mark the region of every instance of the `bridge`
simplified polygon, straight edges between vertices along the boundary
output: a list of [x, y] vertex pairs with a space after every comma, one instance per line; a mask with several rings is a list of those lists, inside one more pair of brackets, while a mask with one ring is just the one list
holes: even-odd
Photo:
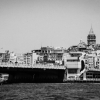
[[[55, 82], [53, 81], [59, 82], [63, 82], [63, 80], [65, 76], [64, 76], [67, 69], [66, 68], [64, 65], [60, 65], [46, 64], [35, 64], [33, 65], [21, 64], [5, 63], [0, 63], [0, 73], [5, 73], [9, 74], [10, 78], [9, 76], [9, 81], [12, 82], [22, 82], [27, 80], [29, 83], [29, 81], [34, 82]], [[96, 68], [92, 66], [93, 67], [88, 67], [88, 72], [89, 76], [90, 74], [95, 72], [96, 73], [99, 75], [100, 69], [99, 67]], [[80, 74], [79, 77], [83, 72], [84, 74], [84, 69], [81, 73], [78, 74]]]
[[32, 65], [22, 64], [18, 64], [4, 63], [0, 63], [0, 73], [4, 73], [9, 74], [10, 78], [9, 76], [9, 81], [12, 82], [22, 82], [24, 81], [31, 82], [29, 81], [34, 82], [55, 82], [53, 81], [59, 82], [63, 82], [64, 73], [66, 68], [65, 67], [65, 66], [58, 65], [48, 64], [36, 64]]

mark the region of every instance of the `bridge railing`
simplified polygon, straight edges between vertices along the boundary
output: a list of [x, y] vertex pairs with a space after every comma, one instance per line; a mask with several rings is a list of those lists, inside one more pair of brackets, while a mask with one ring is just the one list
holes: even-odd
[[49, 64], [36, 64], [32, 65], [32, 68], [38, 68], [51, 69], [66, 69], [65, 66], [61, 65], [57, 65]]
[[22, 64], [8, 63], [0, 63], [0, 67], [6, 67], [11, 68], [9, 67], [16, 68], [37, 68], [50, 69], [65, 69], [65, 67], [63, 66], [56, 65], [50, 64], [52, 65], [48, 64], [35, 64], [31, 65], [27, 64]]
[[0, 67], [18, 67], [25, 68], [29, 68], [33, 66], [26, 64], [21, 64], [17, 63], [19, 64], [11, 63], [1, 63], [0, 61]]

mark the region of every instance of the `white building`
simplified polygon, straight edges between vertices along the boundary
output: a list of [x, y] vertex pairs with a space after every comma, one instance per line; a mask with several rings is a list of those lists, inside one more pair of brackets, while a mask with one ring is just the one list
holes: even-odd
[[37, 58], [38, 60], [39, 55], [37, 55], [37, 54], [33, 52], [32, 55], [32, 65], [36, 64]]
[[11, 63], [15, 63], [17, 59], [17, 57], [15, 53], [14, 52], [10, 52], [10, 57], [9, 62]]

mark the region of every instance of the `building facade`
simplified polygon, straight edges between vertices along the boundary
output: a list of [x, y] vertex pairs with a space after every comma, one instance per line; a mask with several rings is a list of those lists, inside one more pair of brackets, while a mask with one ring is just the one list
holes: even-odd
[[57, 48], [46, 46], [48, 47], [42, 47], [38, 50], [34, 50], [31, 52], [35, 52], [38, 56], [39, 54], [38, 59], [39, 61], [37, 62], [45, 63], [49, 63], [62, 64], [62, 59], [63, 61], [62, 57], [63, 59], [63, 53], [66, 52], [67, 52], [67, 50], [61, 47], [55, 47]]
[[31, 65], [32, 63], [32, 53], [26, 53], [22, 56], [24, 56], [24, 64]]

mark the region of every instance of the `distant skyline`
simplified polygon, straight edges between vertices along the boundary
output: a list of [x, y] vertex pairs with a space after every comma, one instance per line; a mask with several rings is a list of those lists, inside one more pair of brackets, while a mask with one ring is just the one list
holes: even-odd
[[42, 46], [47, 46], [62, 47], [67, 48], [73, 45], [77, 45], [80, 41], [81, 40], [87, 43], [87, 36], [89, 33], [92, 24], [93, 31], [97, 38], [97, 43], [100, 43], [100, 0], [0, 0], [0, 52], [2, 49], [7, 50], [14, 51], [19, 53], [26, 52], [30, 52], [31, 50], [38, 49]]

